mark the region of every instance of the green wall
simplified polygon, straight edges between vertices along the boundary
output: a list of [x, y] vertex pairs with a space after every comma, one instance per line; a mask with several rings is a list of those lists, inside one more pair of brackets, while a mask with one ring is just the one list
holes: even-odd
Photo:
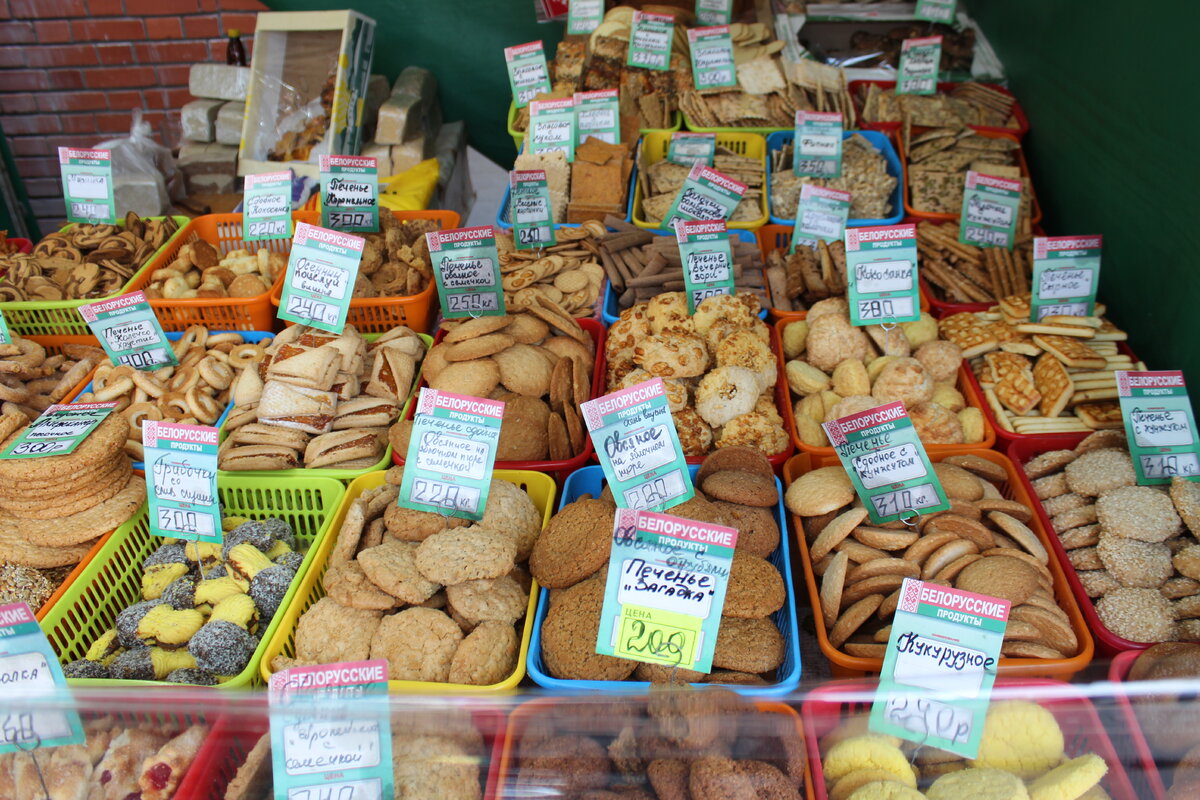
[[1034, 186], [1046, 214], [1042, 225], [1050, 235], [1101, 233], [1105, 236], [1100, 292], [1114, 322], [1128, 330], [1137, 353], [1153, 369], [1185, 369], [1194, 405], [1200, 397], [1200, 224], [1200, 160], [1197, 147], [1200, 125], [1195, 56], [1181, 34], [1200, 24], [1200, 3], [1178, 0], [1150, 7], [1111, 0], [1066, 3], [1061, 0], [966, 0], [965, 4], [995, 48], [1006, 69], [1010, 86], [1027, 112], [1032, 126], [1026, 142]]

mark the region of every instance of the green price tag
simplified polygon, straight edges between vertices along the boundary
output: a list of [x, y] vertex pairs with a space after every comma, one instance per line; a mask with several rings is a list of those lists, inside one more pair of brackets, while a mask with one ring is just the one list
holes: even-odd
[[869, 729], [970, 758], [977, 756], [1011, 605], [1009, 600], [979, 595], [907, 577], [901, 586], [878, 686], [869, 719]]
[[1016, 228], [1020, 209], [1023, 181], [988, 175], [971, 170], [967, 174], [964, 186], [959, 239], [961, 243], [982, 247], [1002, 247], [1011, 250], [1014, 245]]
[[574, 98], [566, 98], [557, 100], [535, 101], [530, 102], [530, 119], [526, 150], [531, 153], [560, 151], [564, 153], [568, 162], [573, 162], [576, 144], [576, 131]]
[[728, 25], [721, 26], [687, 29], [689, 43], [694, 85], [697, 90], [727, 87], [734, 87], [738, 85], [734, 60], [731, 35]]
[[616, 515], [604, 599], [596, 645], [598, 654], [710, 673], [738, 533], [737, 529], [641, 510], [619, 508]]
[[849, 228], [845, 232], [845, 242], [848, 279], [848, 300], [852, 325], [859, 326], [876, 324], [892, 326], [900, 322], [915, 321], [920, 318], [918, 274], [918, 254], [916, 226], [912, 224], [892, 226]]
[[672, 163], [688, 166], [700, 165], [709, 167], [713, 167], [716, 147], [716, 135], [711, 133], [674, 132], [671, 136], [668, 147], [667, 160]]
[[697, 306], [709, 297], [720, 295], [732, 295], [736, 294], [733, 262], [726, 224], [722, 221], [687, 221], [679, 220], [675, 227], [683, 265], [685, 288], [690, 314], [694, 314]]
[[1167, 484], [1176, 476], [1200, 482], [1200, 444], [1197, 439], [1196, 424], [1182, 371], [1121, 371], [1116, 371], [1118, 394], [1129, 448], [1139, 485]]
[[695, 7], [695, 12], [698, 22], [705, 25], [728, 25], [731, 21], [733, 0], [696, 0]]
[[551, 92], [551, 86], [542, 41], [538, 40], [504, 49], [509, 81], [516, 108], [523, 108], [537, 95]]
[[385, 659], [290, 668], [271, 675], [269, 686], [273, 800], [381, 800], [395, 796], [389, 705], [387, 701], [389, 666]]
[[627, 58], [627, 66], [665, 71], [669, 69], [674, 31], [674, 21], [671, 16], [640, 11], [634, 11]]
[[507, 312], [493, 228], [489, 226], [426, 232], [426, 239], [431, 258], [443, 316], [448, 319], [470, 317], [503, 315]]
[[921, 38], [903, 40], [895, 94], [931, 95], [936, 93], [940, 63], [943, 36], [932, 36]]
[[278, 172], [247, 175], [245, 179], [243, 214], [243, 241], [255, 241], [291, 238], [293, 234], [292, 225], [292, 170]]
[[[67, 684], [56, 654], [29, 606], [22, 602], [0, 606], [0, 674], [4, 679], [5, 697], [11, 705], [0, 716], [0, 754], [40, 750], [43, 755], [43, 764], [51, 759], [46, 749], [69, 744], [83, 744], [85, 738], [79, 715], [73, 708], [56, 704], [55, 695], [66, 695]], [[45, 711], [36, 708], [37, 698], [49, 700]]]
[[793, 174], [799, 177], [835, 178], [842, 176], [843, 115], [839, 112], [802, 111], [796, 111], [793, 147]]
[[1, 459], [33, 458], [46, 456], [65, 455], [74, 451], [115, 409], [118, 404], [113, 402], [62, 404], [50, 406], [19, 435], [0, 456]]
[[340, 334], [344, 328], [365, 244], [364, 238], [304, 223], [297, 223], [283, 286], [278, 318]]
[[914, 526], [920, 514], [949, 509], [949, 502], [902, 402], [898, 401], [822, 424], [873, 523], [878, 525], [898, 519]]
[[110, 150], [81, 149], [58, 147], [62, 183], [67, 212], [67, 218], [70, 222], [91, 223], [117, 223]]
[[322, 226], [332, 230], [351, 232], [377, 232], [379, 227], [378, 171], [375, 157], [351, 156], [329, 156], [323, 155], [319, 157]]
[[851, 193], [806, 183], [802, 187], [793, 228], [792, 237], [789, 253], [793, 253], [800, 246], [816, 248], [818, 238], [828, 243], [842, 239], [845, 229], [852, 198]]
[[585, 422], [618, 507], [664, 511], [695, 496], [691, 478], [668, 405], [665, 388], [659, 377], [581, 404]]
[[604, 15], [604, 0], [569, 0], [566, 33], [572, 35], [589, 35], [600, 25]]
[[146, 420], [141, 428], [151, 532], [159, 536], [214, 543], [223, 542], [222, 518], [217, 490], [217, 456], [219, 441], [219, 428]]
[[954, 24], [957, 0], [917, 0], [915, 18], [937, 23]]
[[619, 102], [619, 91], [615, 89], [574, 93], [575, 109], [576, 137], [577, 142], [585, 142], [588, 137], [594, 137], [610, 144], [619, 144], [621, 140]]
[[1031, 307], [1031, 321], [1037, 322], [1044, 317], [1053, 315], [1090, 316], [1094, 314], [1100, 269], [1102, 246], [1102, 236], [1034, 237], [1033, 288]]
[[677, 221], [696, 220], [708, 221], [719, 220], [728, 220], [740, 202], [747, 189], [746, 185], [706, 166], [698, 164], [692, 166], [689, 174], [664, 220], [663, 227], [672, 231]]
[[177, 357], [158, 320], [141, 290], [121, 296], [80, 307], [79, 312], [101, 344], [114, 365], [122, 365], [145, 371], [151, 371], [178, 363]]
[[557, 244], [546, 174], [544, 170], [515, 170], [510, 172], [510, 214], [514, 231], [514, 243], [517, 249], [537, 249]]
[[12, 338], [2, 311], [0, 311], [0, 344], [12, 344]]
[[398, 501], [402, 507], [472, 520], [482, 519], [486, 505], [505, 406], [501, 401], [454, 394], [425, 387], [420, 390]]

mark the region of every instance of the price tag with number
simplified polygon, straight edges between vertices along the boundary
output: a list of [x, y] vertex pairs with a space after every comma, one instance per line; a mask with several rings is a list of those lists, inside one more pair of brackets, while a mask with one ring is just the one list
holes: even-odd
[[793, 254], [798, 247], [816, 248], [818, 238], [828, 243], [842, 239], [846, 227], [852, 196], [849, 192], [826, 188], [807, 183], [802, 186], [795, 219], [789, 252]]
[[896, 94], [932, 95], [936, 93], [941, 57], [942, 35], [904, 40], [901, 48]]
[[505, 48], [504, 52], [510, 86], [517, 109], [524, 108], [536, 95], [551, 92], [551, 87], [542, 40]]
[[12, 343], [12, 338], [2, 311], [0, 311], [0, 344], [8, 344]]
[[627, 57], [627, 66], [665, 71], [669, 69], [674, 31], [674, 21], [671, 16], [634, 10]]
[[618, 507], [658, 511], [664, 511], [690, 499], [695, 494], [690, 475], [669, 408], [664, 385], [659, 377], [581, 404], [585, 422]]
[[684, 277], [689, 313], [693, 315], [697, 306], [710, 296], [735, 294], [733, 261], [725, 221], [682, 221], [677, 222], [675, 227], [684, 269]]
[[269, 684], [271, 752], [274, 800], [386, 800], [394, 795], [391, 727], [388, 701], [388, 662], [382, 658], [374, 660], [292, 668], [273, 674]]
[[566, 33], [572, 35], [589, 35], [601, 24], [604, 14], [604, 0], [569, 0]]
[[676, 197], [663, 223], [666, 229], [673, 230], [677, 221], [698, 220], [728, 220], [736, 209], [747, 189], [746, 185], [711, 168], [696, 163], [691, 169], [688, 176]]
[[473, 520], [481, 519], [485, 509], [505, 405], [501, 401], [454, 394], [425, 387], [420, 390], [398, 502], [403, 507]]
[[977, 755], [1011, 605], [1008, 600], [976, 594], [906, 577], [902, 585], [869, 722], [869, 729], [974, 759]]
[[550, 195], [548, 190], [546, 173], [542, 170], [515, 170], [510, 172], [510, 212], [514, 233], [514, 243], [517, 249], [535, 249], [556, 245], [556, 239]]
[[527, 138], [527, 152], [534, 153], [562, 151], [568, 162], [573, 162], [576, 145], [576, 127], [574, 102], [573, 98], [539, 101], [532, 101], [529, 106], [530, 110], [529, 132]]
[[0, 754], [49, 748], [69, 744], [83, 744], [84, 734], [78, 713], [73, 710], [35, 710], [36, 698], [43, 698], [65, 692], [67, 684], [55, 653], [41, 629], [33, 612], [24, 602], [0, 606], [0, 681], [5, 697], [11, 700], [34, 700], [27, 707], [14, 702], [0, 712]]
[[450, 319], [454, 318], [505, 315], [506, 307], [493, 229], [490, 225], [477, 227], [427, 232], [426, 238], [432, 261], [443, 317]]
[[245, 179], [243, 216], [243, 240], [254, 241], [291, 238], [293, 234], [292, 225], [292, 173], [291, 169], [277, 172], [247, 175]]
[[379, 227], [378, 175], [377, 158], [361, 156], [335, 156], [321, 155], [319, 159], [322, 226], [334, 230], [353, 232], [377, 232]]
[[731, 22], [733, 0], [696, 0], [695, 7], [695, 13], [698, 21], [703, 24], [710, 25], [727, 25]]
[[716, 144], [716, 135], [711, 133], [674, 132], [671, 137], [668, 147], [667, 160], [672, 163], [680, 164], [686, 166], [702, 165], [708, 167], [713, 167]]
[[849, 228], [845, 230], [845, 242], [848, 279], [848, 299], [852, 324], [858, 326], [914, 321], [920, 318], [917, 260], [918, 255], [916, 226], [911, 224], [892, 226]]
[[63, 189], [67, 212], [67, 219], [72, 222], [91, 223], [113, 223], [117, 222], [110, 150], [82, 149], [59, 147], [58, 151]]
[[79, 312], [101, 344], [114, 365], [131, 367], [138, 370], [151, 371], [178, 363], [175, 353], [150, 305], [141, 290], [121, 296], [80, 307]]
[[1102, 236], [1034, 237], [1033, 274], [1033, 292], [1031, 306], [1031, 320], [1035, 322], [1052, 315], [1089, 316], [1094, 314], [1101, 260]]
[[959, 242], [979, 247], [992, 247], [1013, 248], [1020, 207], [1023, 184], [1021, 180], [988, 175], [970, 169], [965, 180], [961, 214]]
[[50, 406], [0, 454], [0, 459], [32, 458], [37, 457], [70, 454], [117, 407], [117, 401], [90, 403], [60, 404]]
[[820, 112], [800, 110], [796, 112], [793, 146], [793, 173], [799, 177], [835, 178], [841, 176], [842, 168], [843, 116], [840, 112]]
[[223, 541], [221, 514], [216, 482], [217, 472], [218, 428], [147, 420], [143, 423], [142, 436], [151, 532], [160, 536], [197, 541], [219, 543]]
[[588, 137], [594, 137], [610, 144], [619, 144], [621, 140], [621, 133], [618, 89], [581, 92], [574, 93], [576, 134], [576, 141], [580, 143], [585, 142]]
[[899, 520], [915, 526], [921, 514], [949, 509], [949, 502], [902, 402], [898, 401], [822, 424], [873, 523], [878, 524]]
[[957, 0], [917, 0], [915, 18], [937, 23], [954, 24]]
[[697, 90], [727, 87], [734, 87], [738, 85], [734, 60], [730, 30], [726, 24], [712, 27], [693, 28], [687, 30], [694, 84]]
[[1197, 428], [1182, 371], [1116, 371], [1119, 400], [1130, 451], [1139, 485], [1167, 484], [1176, 476], [1200, 482], [1200, 443], [1197, 438]]
[[616, 513], [604, 600], [595, 650], [600, 654], [706, 673], [710, 672], [738, 531], [733, 528], [641, 510], [622, 508]]
[[299, 222], [294, 235], [278, 314], [279, 318], [340, 334], [344, 327], [365, 244], [364, 238]]

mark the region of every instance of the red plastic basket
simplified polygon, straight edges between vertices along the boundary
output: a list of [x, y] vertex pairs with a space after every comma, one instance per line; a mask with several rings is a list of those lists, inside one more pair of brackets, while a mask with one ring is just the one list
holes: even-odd
[[[858, 80], [848, 83], [848, 90], [851, 96], [861, 128], [868, 130], [897, 131], [901, 128], [902, 122], [868, 122], [863, 118], [863, 114], [866, 86], [875, 85], [886, 91], [895, 91], [896, 81], [870, 80]], [[1030, 129], [1028, 118], [1019, 102], [1014, 99], [1012, 114], [1018, 124], [1017, 128], [997, 126], [969, 125], [972, 130], [1014, 135], [1019, 139], [1023, 139]], [[961, 84], [950, 82], [939, 82], [937, 86], [938, 94], [948, 94]], [[982, 85], [1011, 97], [1012, 93], [1004, 87], [991, 83]]]
[[[997, 302], [951, 302], [938, 299], [934, 291], [925, 278], [921, 276], [919, 280], [921, 287], [923, 299], [927, 298], [933, 314], [938, 320], [959, 312], [979, 312], [986, 311], [995, 306]], [[914, 223], [929, 222], [940, 225], [952, 223], [914, 217], [905, 219], [906, 223]], [[1044, 236], [1045, 232], [1040, 225], [1033, 225], [1032, 229], [1034, 236]]]
[[[1041, 679], [1015, 679], [997, 678], [992, 695], [993, 702], [1001, 698], [1031, 700], [1053, 713], [1064, 735], [1065, 754], [1072, 758], [1091, 752], [1102, 757], [1110, 769], [1100, 783], [1113, 800], [1136, 800], [1144, 796], [1135, 792], [1114, 747], [1094, 706], [1086, 696], [1068, 684], [1057, 681]], [[877, 685], [872, 682], [839, 682], [819, 687], [808, 694], [802, 705], [801, 714], [816, 800], [828, 800], [819, 745], [820, 739], [834, 729], [844, 716], [851, 713], [860, 715], [869, 713], [871, 703], [860, 698], [873, 697]]]
[[[1165, 796], [1166, 788], [1162, 777], [1131, 702], [1126, 694], [1120, 691], [1114, 691], [1113, 696], [1128, 742], [1125, 753], [1136, 757], [1136, 763], [1125, 765], [1131, 782], [1137, 790], [1139, 797], [1160, 800]], [[1125, 684], [1129, 673], [1140, 652], [1128, 651], [1117, 655], [1110, 664], [1108, 678], [1111, 683]]]
[[7, 241], [14, 246], [17, 247], [17, 252], [25, 254], [31, 253], [33, 248], [33, 243], [31, 239], [20, 237], [7, 237]]

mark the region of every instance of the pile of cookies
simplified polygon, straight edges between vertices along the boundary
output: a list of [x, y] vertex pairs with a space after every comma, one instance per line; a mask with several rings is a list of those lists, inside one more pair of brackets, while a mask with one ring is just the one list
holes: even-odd
[[784, 502], [803, 527], [815, 581], [820, 583], [821, 615], [817, 625], [824, 629], [831, 647], [852, 656], [883, 659], [903, 579], [912, 578], [1011, 601], [1012, 606], [1001, 652], [1005, 658], [1062, 659], [1073, 657], [1082, 647], [1063, 606], [1074, 607], [1070, 596], [1056, 596], [1048, 551], [1030, 525], [1035, 511], [1002, 495], [1008, 476], [1002, 465], [976, 455], [952, 455], [932, 465], [951, 504], [950, 510], [922, 515], [912, 529], [897, 521], [877, 526], [870, 523], [866, 509], [856, 499], [854, 487], [841, 466], [823, 467], [806, 473], [789, 485]]
[[[1103, 758], [1092, 751], [1072, 757], [1067, 752], [1083, 749], [1072, 741], [1069, 745], [1054, 713], [1035, 703], [1022, 700], [995, 700], [989, 706], [976, 758], [968, 759], [934, 747], [924, 746], [869, 730], [866, 715], [848, 716], [820, 739], [821, 767], [828, 797], [849, 800], [960, 800], [986, 797], [1007, 800], [1099, 800], [1109, 796], [1100, 784], [1110, 768]], [[1068, 730], [1072, 737], [1092, 731]], [[912, 724], [922, 725], [918, 716]]]
[[257, 248], [255, 252], [242, 248], [232, 250], [222, 256], [213, 245], [197, 237], [193, 241], [183, 244], [172, 262], [151, 274], [149, 284], [142, 290], [148, 299], [194, 299], [245, 298], [261, 296], [270, 290], [278, 276], [285, 271], [287, 264], [286, 258], [265, 248]]
[[925, 130], [903, 130], [903, 156], [906, 161], [909, 190], [909, 205], [916, 211], [928, 213], [960, 215], [967, 172], [972, 170], [987, 175], [1023, 181], [1021, 202], [1017, 225], [1018, 233], [1029, 233], [1030, 227], [1032, 194], [1028, 175], [1022, 173], [1018, 156], [1020, 145], [1015, 139], [984, 136], [967, 128], [944, 127]]
[[510, 769], [500, 793], [504, 797], [535, 797], [624, 798], [642, 800], [687, 798], [799, 800], [803, 796], [806, 753], [796, 720], [788, 715], [757, 710], [751, 701], [722, 688], [654, 684], [648, 697], [570, 698], [529, 711], [517, 733]]
[[1032, 276], [1032, 233], [1018, 234], [1013, 248], [979, 248], [959, 242], [954, 225], [939, 225], [925, 220], [917, 225], [918, 245], [921, 258], [921, 275], [932, 288], [937, 299], [957, 303], [995, 303], [1008, 296], [1028, 293]]
[[847, 267], [844, 241], [827, 242], [818, 238], [816, 247], [798, 247], [790, 255], [783, 249], [773, 249], [767, 253], [765, 273], [771, 294], [770, 302], [773, 308], [783, 311], [803, 310], [823, 299], [845, 296], [847, 289]]
[[897, 401], [902, 402], [925, 445], [976, 443], [983, 441], [986, 433], [982, 411], [969, 405], [956, 386], [963, 355], [956, 343], [938, 338], [938, 324], [925, 312], [918, 321], [901, 323], [888, 331], [879, 325], [852, 326], [847, 304], [841, 297], [819, 301], [809, 309], [805, 320], [789, 323], [782, 332], [787, 383], [797, 399], [793, 413], [799, 441], [814, 448], [831, 446], [821, 424]]
[[[1200, 731], [1195, 724], [1197, 701], [1194, 695], [1172, 694], [1143, 695], [1134, 693], [1129, 699], [1135, 712], [1141, 731], [1158, 762], [1163, 783], [1170, 787], [1163, 800], [1188, 800], [1200, 795]], [[1200, 677], [1200, 643], [1167, 643], [1153, 645], [1141, 653], [1134, 662], [1126, 678], [1127, 682], [1195, 680]], [[1173, 771], [1164, 767], [1174, 763]]]
[[606, 272], [599, 262], [599, 244], [608, 233], [603, 224], [595, 220], [590, 220], [577, 227], [563, 227], [556, 232], [558, 245], [534, 250], [516, 248], [511, 233], [497, 233], [496, 240], [506, 308], [536, 304], [538, 295], [546, 298], [574, 317], [591, 317], [600, 294]]
[[890, 217], [894, 212], [891, 200], [899, 179], [888, 174], [886, 157], [868, 139], [856, 133], [843, 141], [842, 169], [840, 178], [796, 177], [793, 172], [793, 146], [790, 142], [778, 150], [771, 151], [771, 168], [770, 208], [772, 216], [794, 220], [803, 184], [808, 184], [848, 192], [852, 195], [849, 217], [855, 219], [880, 219]]
[[[496, 455], [497, 462], [520, 461], [565, 460], [584, 454], [590, 441], [578, 406], [591, 398], [595, 361], [595, 344], [590, 335], [565, 311], [539, 294], [532, 305], [511, 307], [508, 315], [442, 322], [445, 336], [430, 349], [422, 375], [431, 388], [458, 394], [504, 400], [505, 408]], [[407, 455], [412, 419], [398, 422], [388, 434], [395, 454]]]
[[304, 560], [301, 545], [288, 521], [277, 518], [250, 520], [238, 516], [223, 519], [224, 543], [189, 542], [168, 539], [141, 563], [140, 598], [117, 613], [110, 627], [90, 645], [84, 657], [66, 664], [63, 669], [67, 678], [137, 680], [212, 686], [236, 676], [246, 669]]
[[414, 385], [426, 344], [407, 327], [397, 326], [368, 343], [351, 324], [339, 335], [297, 324], [287, 328], [262, 350], [253, 368], [244, 369], [230, 391], [235, 404], [222, 429], [227, 435], [219, 450], [219, 468], [228, 471], [300, 469], [367, 469], [380, 461], [386, 452], [387, 427], [396, 420]]
[[442, 227], [437, 220], [415, 219], [399, 220], [390, 210], [382, 209], [379, 215], [380, 232], [363, 234], [366, 241], [353, 293], [353, 298], [381, 298], [416, 295], [425, 289], [434, 278], [425, 233], [438, 230]]
[[608, 393], [658, 377], [664, 379], [672, 416], [685, 456], [701, 457], [714, 448], [746, 445], [768, 456], [782, 453], [789, 448], [789, 438], [774, 399], [779, 367], [768, 327], [757, 315], [761, 307], [756, 296], [748, 293], [710, 297], [698, 306], [694, 315], [688, 316], [686, 297], [682, 292], [669, 292], [625, 310], [609, 330], [606, 345]]
[[62, 344], [58, 354], [50, 355], [40, 343], [17, 335], [11, 335], [9, 344], [0, 344], [0, 400], [3, 413], [21, 413], [32, 420], [51, 405], [63, 402], [74, 389], [97, 365], [109, 362], [107, 355], [99, 346], [79, 344]]
[[5, 280], [0, 285], [0, 302], [46, 301], [96, 299], [116, 294], [180, 228], [172, 217], [142, 219], [130, 211], [123, 225], [77, 223], [64, 232], [47, 235], [34, 248], [31, 254], [11, 254], [0, 259], [0, 271], [5, 271]]
[[534, 547], [528, 564], [535, 581], [550, 590], [550, 606], [541, 629], [541, 656], [546, 673], [558, 679], [608, 681], [686, 681], [767, 686], [772, 673], [782, 665], [787, 646], [771, 616], [785, 607], [788, 590], [778, 569], [766, 559], [778, 548], [781, 532], [772, 512], [778, 501], [778, 492], [770, 464], [759, 452], [738, 446], [714, 453], [702, 464], [694, 479], [695, 497], [666, 511], [673, 516], [733, 527], [739, 530], [710, 675], [595, 653], [605, 591], [616, 509], [608, 488], [597, 498], [584, 496], [558, 510]]
[[1024, 464], [1024, 469], [1086, 593], [1095, 600], [1096, 612], [1105, 626], [1116, 635], [1135, 642], [1200, 641], [1200, 484], [1174, 477], [1166, 494], [1158, 486], [1139, 486], [1123, 431], [1105, 430], [1088, 435], [1073, 449], [1048, 450]]
[[957, 83], [948, 94], [940, 92], [932, 95], [898, 94], [880, 86], [873, 81], [858, 86], [859, 94], [856, 98], [862, 106], [861, 116], [864, 122], [877, 123], [904, 123], [912, 125], [938, 127], [974, 126], [1020, 128], [1013, 112], [1015, 98], [1010, 94], [985, 84], [975, 82]]
[[365, 492], [351, 503], [321, 580], [325, 594], [301, 615], [295, 633], [295, 657], [277, 656], [271, 664], [275, 671], [297, 666], [379, 658], [388, 660], [390, 680], [447, 683], [486, 686], [504, 681], [517, 667], [521, 625], [526, 617], [531, 584], [524, 565], [541, 531], [543, 517], [527, 494], [515, 484], [493, 478], [483, 518], [478, 522], [405, 508], [397, 503], [404, 468], [395, 466], [387, 472], [385, 484]]
[[[642, 220], [659, 227], [682, 191], [692, 166], [670, 162], [666, 158], [650, 163], [646, 154], [639, 147], [638, 160], [638, 179], [642, 192], [641, 210]], [[764, 216], [763, 199], [765, 180], [763, 159], [740, 155], [718, 144], [716, 148], [712, 169], [744, 184], [748, 187], [727, 221], [731, 223], [756, 221]]]

